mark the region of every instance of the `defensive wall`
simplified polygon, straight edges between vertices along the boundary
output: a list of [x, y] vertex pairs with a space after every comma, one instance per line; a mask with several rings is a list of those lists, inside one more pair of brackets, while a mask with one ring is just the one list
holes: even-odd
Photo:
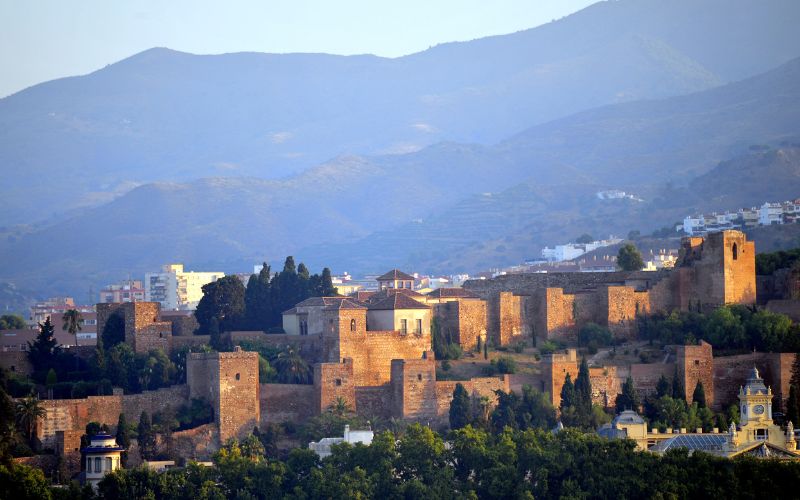
[[641, 315], [678, 309], [686, 310], [692, 308], [708, 310], [726, 304], [754, 304], [756, 300], [755, 245], [737, 230], [710, 234], [705, 238], [684, 238], [677, 266], [674, 270], [588, 273], [532, 273], [503, 275], [489, 280], [469, 280], [464, 287], [487, 302], [487, 336], [500, 345], [508, 345], [532, 332], [539, 340], [558, 339], [574, 341], [580, 328], [590, 322], [605, 326], [619, 339], [633, 339], [636, 334], [636, 318]]

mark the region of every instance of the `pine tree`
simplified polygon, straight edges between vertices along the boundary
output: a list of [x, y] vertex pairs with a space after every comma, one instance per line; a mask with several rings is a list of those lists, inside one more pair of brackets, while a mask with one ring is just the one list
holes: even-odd
[[470, 420], [470, 412], [471, 404], [469, 395], [467, 391], [461, 383], [457, 383], [454, 390], [449, 412], [449, 416], [450, 428], [454, 430], [462, 428], [468, 424]]
[[128, 424], [124, 413], [120, 413], [118, 420], [116, 435], [116, 441], [119, 446], [125, 449], [121, 455], [121, 462], [123, 467], [126, 467], [128, 458], [128, 450], [130, 447], [130, 440]]
[[137, 432], [137, 437], [140, 453], [143, 459], [150, 460], [155, 454], [155, 445], [156, 447], [155, 435], [153, 431], [151, 418], [147, 412], [142, 412], [140, 416]]
[[657, 398], [659, 398], [670, 395], [671, 385], [667, 378], [662, 374], [658, 381], [656, 386], [656, 390]]
[[706, 408], [706, 399], [703, 385], [701, 381], [698, 382], [693, 393], [692, 400], [695, 403], [697, 403], [699, 408]]
[[630, 410], [639, 411], [640, 402], [636, 391], [632, 377], [628, 376], [622, 388], [622, 392], [616, 397], [616, 411], [621, 412], [625, 410]]

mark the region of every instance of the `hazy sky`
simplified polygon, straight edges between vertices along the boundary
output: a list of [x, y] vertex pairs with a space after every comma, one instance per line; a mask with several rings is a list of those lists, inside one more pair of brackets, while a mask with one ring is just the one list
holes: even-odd
[[567, 15], [593, 3], [598, 0], [329, 0], [239, 1], [173, 0], [0, 0], [0, 98], [34, 84], [60, 77], [87, 73], [152, 47], [161, 46], [192, 53], [209, 54], [243, 51], [276, 52], [323, 52], [335, 54], [371, 53], [382, 56], [394, 57], [420, 51], [438, 43], [472, 39], [530, 28]]

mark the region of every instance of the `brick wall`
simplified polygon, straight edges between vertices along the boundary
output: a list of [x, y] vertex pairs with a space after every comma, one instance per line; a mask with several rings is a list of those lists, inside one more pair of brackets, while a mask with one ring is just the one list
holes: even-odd
[[652, 364], [634, 364], [630, 366], [630, 375], [634, 382], [634, 385], [641, 398], [655, 394], [658, 381], [662, 375], [671, 383], [675, 370], [675, 363], [654, 363]]
[[168, 321], [159, 321], [160, 304], [156, 302], [138, 302], [134, 303], [105, 303], [96, 305], [97, 313], [97, 333], [101, 335], [109, 318], [113, 315], [118, 315], [123, 318], [125, 336], [125, 340], [137, 353], [146, 352], [152, 349], [161, 349], [168, 353], [170, 348], [169, 340], [172, 335], [172, 324]]
[[435, 370], [435, 365], [432, 352], [427, 354], [428, 359], [395, 359], [391, 361], [391, 383], [393, 390], [393, 414], [399, 418], [406, 418], [418, 420], [436, 420], [438, 412]]
[[[776, 397], [773, 401], [774, 405], [783, 407], [788, 396], [791, 376], [791, 368], [795, 354], [791, 353], [757, 353], [732, 356], [714, 358], [714, 376], [715, 382], [714, 407], [719, 408], [737, 402], [739, 390], [745, 383], [754, 366], [758, 369], [761, 376], [767, 385], [771, 387]], [[711, 400], [707, 395], [707, 400]]]
[[33, 367], [28, 360], [27, 351], [8, 351], [4, 352], [0, 352], [0, 366], [8, 370], [13, 373], [29, 375], [33, 372]]

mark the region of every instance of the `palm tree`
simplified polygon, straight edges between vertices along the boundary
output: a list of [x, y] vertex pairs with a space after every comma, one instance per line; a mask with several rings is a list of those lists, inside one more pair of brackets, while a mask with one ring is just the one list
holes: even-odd
[[75, 338], [75, 342], [76, 348], [78, 345], [77, 332], [81, 330], [81, 324], [83, 323], [83, 319], [80, 312], [75, 309], [70, 309], [65, 312], [62, 318], [63, 322], [63, 329], [68, 331]]
[[280, 353], [275, 359], [274, 365], [278, 373], [278, 377], [282, 383], [296, 383], [301, 384], [308, 383], [310, 378], [310, 369], [308, 363], [302, 358], [298, 352], [291, 348]]
[[47, 413], [41, 404], [40, 400], [32, 394], [17, 401], [16, 406], [17, 419], [20, 425], [24, 428], [27, 433], [29, 443], [32, 443], [32, 437], [37, 425], [38, 419], [45, 417]]
[[330, 408], [333, 413], [338, 416], [343, 416], [351, 412], [350, 406], [347, 402], [344, 397], [338, 396]]

